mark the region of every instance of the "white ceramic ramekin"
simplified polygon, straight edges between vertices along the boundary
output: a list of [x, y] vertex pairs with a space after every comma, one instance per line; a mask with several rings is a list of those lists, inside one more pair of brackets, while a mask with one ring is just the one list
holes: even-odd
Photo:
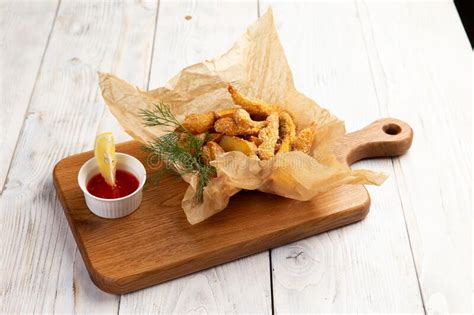
[[113, 199], [108, 199], [97, 197], [88, 192], [87, 187], [88, 181], [95, 175], [99, 173], [98, 166], [95, 157], [87, 161], [81, 168], [78, 175], [78, 182], [80, 187], [83, 192], [87, 206], [93, 213], [100, 217], [112, 219], [113, 218], [119, 218], [128, 215], [138, 208], [142, 200], [142, 192], [144, 184], [146, 180], [146, 172], [142, 163], [137, 159], [129, 155], [122, 153], [116, 153], [117, 163], [117, 169], [128, 171], [137, 177], [139, 181], [139, 187], [132, 193], [124, 197]]

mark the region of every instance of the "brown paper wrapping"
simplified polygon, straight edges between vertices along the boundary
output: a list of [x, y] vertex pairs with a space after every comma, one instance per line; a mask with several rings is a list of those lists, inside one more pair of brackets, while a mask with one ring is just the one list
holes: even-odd
[[264, 100], [269, 103], [277, 104], [291, 113], [299, 130], [313, 123], [317, 126], [316, 138], [313, 147], [312, 156], [296, 151], [276, 155], [272, 160], [262, 161], [255, 157], [248, 157], [240, 152], [227, 152], [211, 163], [217, 168], [217, 177], [210, 181], [204, 190], [204, 196], [202, 204], [194, 204], [193, 199], [197, 184], [197, 174], [181, 176], [189, 185], [181, 204], [191, 225], [200, 222], [222, 210], [227, 206], [230, 197], [243, 189], [257, 190], [303, 201], [311, 199], [316, 195], [344, 184], [380, 184], [385, 180], [385, 175], [366, 170], [352, 170], [337, 161], [333, 149], [336, 139], [345, 133], [344, 123], [314, 101], [298, 92], [294, 86], [293, 78], [275, 28], [271, 9], [249, 28], [227, 53], [213, 60], [196, 64], [183, 69], [163, 87], [149, 91], [144, 91], [110, 74], [99, 73], [99, 77], [102, 94], [109, 108], [127, 132], [138, 141], [146, 143], [167, 132], [157, 127], [144, 127], [142, 119], [138, 114], [141, 109], [150, 109], [160, 100], [169, 106], [178, 119], [183, 119], [188, 114], [215, 111], [231, 107], [235, 107], [227, 90], [227, 85], [232, 82], [243, 94]]

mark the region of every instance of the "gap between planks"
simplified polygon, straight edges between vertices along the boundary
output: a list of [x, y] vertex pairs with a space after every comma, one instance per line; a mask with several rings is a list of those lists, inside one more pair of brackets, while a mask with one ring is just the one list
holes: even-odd
[[[394, 165], [395, 159], [401, 167], [401, 165], [398, 158], [390, 158], [391, 162], [391, 167], [395, 176], [395, 180], [396, 184], [398, 197], [402, 212], [405, 225], [405, 229], [407, 236], [412, 259], [413, 265], [417, 280], [418, 288], [420, 295], [424, 313], [427, 314], [426, 309], [423, 293], [420, 281], [420, 276], [415, 262], [415, 258], [413, 250], [412, 241], [406, 218], [405, 210], [405, 206], [401, 195], [399, 186], [400, 184], [399, 175]], [[376, 96], [377, 104], [379, 110], [379, 114], [383, 116], [389, 116], [387, 107], [382, 111], [380, 98], [378, 90], [375, 81], [374, 71], [373, 66], [373, 62], [370, 57], [368, 43], [367, 35], [364, 29], [361, 17], [361, 11], [358, 0], [354, 0], [355, 5], [360, 26], [360, 28], [365, 47], [368, 62], [370, 70], [372, 85]], [[375, 43], [370, 15], [366, 6], [368, 25], [369, 23], [370, 37], [375, 47]], [[365, 1], [361, 3], [365, 6]], [[378, 58], [378, 52], [377, 55]]]

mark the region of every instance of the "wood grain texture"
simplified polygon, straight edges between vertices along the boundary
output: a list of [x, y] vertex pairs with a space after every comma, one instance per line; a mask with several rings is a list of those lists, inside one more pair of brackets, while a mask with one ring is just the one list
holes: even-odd
[[[54, 191], [51, 175], [54, 164], [65, 156], [91, 148], [104, 108], [99, 96], [96, 71], [119, 71], [119, 64], [129, 57], [128, 50], [132, 45], [135, 52], [135, 71], [147, 74], [148, 68], [140, 69], [143, 58], [147, 58], [145, 66], [149, 64], [151, 51], [140, 45], [146, 44], [145, 38], [149, 37], [149, 48], [153, 39], [153, 32], [134, 32], [130, 24], [144, 25], [148, 19], [154, 25], [157, 4], [152, 4], [150, 11], [140, 3], [131, 3], [128, 7], [116, 2], [91, 2], [61, 1], [48, 47], [30, 104], [29, 110], [11, 167], [6, 188], [0, 197], [0, 225], [3, 232], [0, 241], [1, 282], [0, 289], [0, 313], [45, 313], [59, 312], [63, 313], [86, 312], [118, 312], [119, 297], [106, 294], [95, 287], [85, 274], [79, 254], [75, 254], [76, 248]], [[124, 39], [132, 44], [123, 45]]]
[[58, 1], [46, 1], [30, 3], [26, 2], [14, 2], [0, 1], [0, 67], [1, 71], [0, 84], [0, 194], [3, 190], [10, 164], [25, 117], [30, 100], [41, 65], [43, 56], [46, 49], [58, 6]]
[[[95, 216], [88, 210], [76, 179], [80, 167], [94, 155], [92, 151], [66, 158], [58, 163], [54, 170], [54, 182], [70, 226], [93, 281], [103, 290], [112, 293], [125, 293], [133, 291], [223, 263], [256, 253], [363, 219], [369, 210], [370, 198], [363, 186], [343, 186], [319, 196], [308, 202], [302, 202], [253, 191], [241, 193], [231, 200], [226, 210], [197, 225], [188, 224], [180, 202], [188, 184], [173, 175], [163, 178], [159, 185], [148, 182], [143, 189], [144, 199], [139, 209], [127, 217], [115, 220], [108, 220]], [[399, 120], [385, 119], [376, 122], [364, 129], [342, 137], [339, 145], [346, 148], [336, 150], [341, 161], [403, 154], [410, 146], [413, 134], [409, 126]], [[146, 166], [148, 178], [158, 171], [150, 161], [149, 153], [144, 152], [137, 141], [117, 145], [117, 151], [137, 157]], [[387, 133], [387, 125], [397, 129], [396, 135]]]
[[[148, 8], [157, 9], [156, 1], [113, 3], [62, 1], [41, 69], [37, 76], [57, 1], [7, 1], [0, 3], [1, 71], [0, 131], [9, 124], [8, 133], [1, 132], [0, 183], [6, 179], [2, 172], [13, 157], [7, 183], [0, 197], [0, 312], [117, 313], [172, 313], [205, 312], [210, 313], [271, 312], [273, 303], [275, 312], [423, 312], [422, 296], [428, 313], [443, 312], [471, 312], [470, 288], [472, 258], [470, 212], [472, 208], [472, 146], [467, 135], [472, 131], [472, 77], [469, 44], [452, 1], [379, 3], [375, 2], [313, 3], [299, 1], [287, 6], [277, 2], [273, 4], [276, 22], [298, 88], [346, 121], [347, 130], [354, 130], [380, 117], [393, 116], [407, 120], [418, 134], [410, 153], [398, 159], [362, 161], [354, 165], [383, 171], [391, 175], [382, 187], [369, 187], [372, 197], [371, 214], [362, 222], [272, 250], [273, 293], [270, 289], [268, 256], [266, 252], [120, 297], [102, 293], [91, 282], [53, 191], [50, 173], [55, 162], [70, 154], [91, 148], [95, 130], [113, 130], [120, 140], [128, 139], [109, 115], [91, 111], [87, 104], [103, 110], [103, 101], [96, 95], [95, 70], [111, 71], [145, 88], [151, 70], [150, 88], [161, 85], [182, 67], [223, 52], [256, 17], [256, 2], [161, 1], [161, 21], [157, 28], [152, 70], [146, 68], [150, 33]], [[260, 13], [266, 12], [267, 1], [260, 0]], [[412, 246], [414, 263], [409, 264]]]
[[[121, 296], [120, 313], [158, 313], [185, 313], [194, 312], [219, 313], [271, 313], [270, 264], [267, 251], [244, 259], [235, 261], [143, 290]], [[257, 19], [257, 1], [236, 2], [226, 1], [160, 1], [152, 65], [148, 88], [152, 89], [164, 84], [184, 67], [206, 59], [210, 59], [223, 53], [245, 32], [246, 27]]]
[[[123, 14], [123, 23], [119, 32], [119, 36], [117, 46], [112, 65], [110, 69], [101, 69], [101, 71], [107, 71], [113, 73], [123, 79], [133, 83], [146, 90], [150, 77], [149, 69], [150, 71], [153, 54], [153, 47], [155, 40], [156, 23], [158, 15], [159, 2], [148, 0], [137, 4], [130, 1], [125, 1], [122, 6]], [[101, 96], [97, 101], [103, 109], [103, 115], [100, 120], [97, 132], [99, 133], [108, 131], [113, 132], [115, 141], [120, 142], [127, 141], [132, 139], [123, 129], [115, 118], [108, 109]]]
[[377, 91], [380, 106], [386, 114], [402, 117], [411, 123], [417, 134], [413, 148], [409, 155], [394, 161], [395, 174], [405, 217], [425, 308], [427, 313], [472, 313], [472, 254], [470, 250], [472, 239], [472, 160], [472, 139], [468, 135], [472, 130], [472, 51], [453, 3], [449, 2], [411, 3], [401, 6], [393, 4], [360, 3], [359, 9], [374, 85]]
[[[122, 78], [141, 86], [146, 86], [149, 80], [149, 71], [152, 59], [156, 20], [158, 12], [158, 1], [143, 1], [139, 2], [125, 1], [115, 9], [120, 10], [122, 22], [118, 31], [118, 39], [113, 58], [111, 68], [100, 67], [99, 71], [106, 71], [114, 73]], [[76, 250], [74, 262], [74, 308], [77, 312], [86, 314], [93, 313], [118, 313], [123, 297], [107, 294], [98, 289], [91, 281], [83, 261], [78, 251]], [[130, 136], [126, 134], [107, 108], [100, 95], [97, 100], [97, 107], [103, 110], [96, 133], [107, 131], [113, 132], [116, 141], [131, 140]], [[94, 140], [94, 133], [90, 133], [90, 149]]]
[[383, 157], [397, 157], [406, 153], [411, 146], [413, 139], [413, 130], [408, 124], [400, 120], [391, 118], [381, 119], [374, 122], [365, 128], [342, 137], [338, 141], [335, 151], [337, 156], [343, 157], [347, 165], [351, 165], [356, 162], [366, 158]]
[[[371, 213], [362, 222], [272, 250], [274, 308], [277, 313], [301, 313], [390, 312], [419, 313], [423, 311], [416, 273], [413, 263], [392, 161], [382, 159], [359, 162], [355, 166], [383, 171], [390, 176], [381, 187], [368, 187], [372, 198]], [[371, 76], [369, 62], [355, 2], [297, 2], [293, 3], [260, 1], [262, 13], [269, 5], [273, 7], [277, 28], [291, 68], [297, 88], [345, 121], [349, 131], [386, 115], [379, 107]]]

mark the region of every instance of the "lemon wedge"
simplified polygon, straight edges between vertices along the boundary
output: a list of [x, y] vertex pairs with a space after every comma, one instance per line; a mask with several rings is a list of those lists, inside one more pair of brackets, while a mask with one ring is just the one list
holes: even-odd
[[111, 186], [115, 186], [116, 169], [116, 165], [117, 161], [116, 159], [114, 138], [112, 132], [105, 132], [97, 135], [95, 142], [95, 150], [94, 148], [95, 155], [99, 168], [100, 172], [107, 184]]

